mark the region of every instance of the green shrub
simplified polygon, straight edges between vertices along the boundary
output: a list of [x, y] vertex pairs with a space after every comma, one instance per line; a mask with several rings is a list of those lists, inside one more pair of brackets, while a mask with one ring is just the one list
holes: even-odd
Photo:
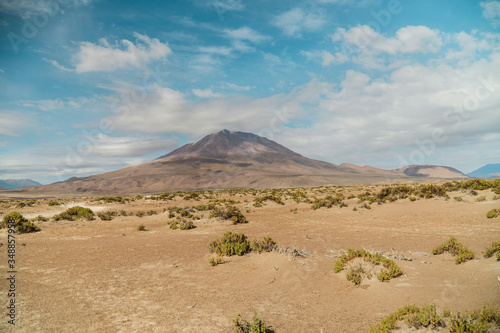
[[260, 207], [263, 205], [264, 201], [273, 201], [278, 204], [283, 205], [284, 205], [284, 203], [281, 198], [280, 196], [272, 195], [266, 195], [264, 196], [255, 198], [254, 200], [254, 204], [252, 204], [256, 207]]
[[235, 330], [233, 331], [236, 333], [266, 333], [266, 323], [257, 317], [257, 313], [255, 311], [253, 319], [253, 322], [251, 323], [241, 318], [239, 313], [237, 314], [236, 319], [233, 320]]
[[193, 223], [192, 221], [188, 221], [190, 222], [186, 222], [182, 224], [181, 223], [180, 230], [188, 230], [196, 228], [196, 227]]
[[433, 255], [438, 255], [443, 253], [448, 252], [455, 257], [455, 263], [458, 264], [471, 260], [475, 258], [474, 252], [466, 248], [453, 237], [451, 237], [448, 241], [444, 243], [440, 246], [433, 249], [432, 252]]
[[51, 200], [50, 202], [49, 200], [48, 206], [57, 206], [61, 205], [61, 203], [53, 200]]
[[250, 244], [246, 236], [242, 233], [237, 234], [230, 231], [227, 231], [221, 238], [213, 241], [209, 245], [209, 250], [211, 253], [215, 253], [222, 256], [231, 256], [236, 255], [240, 256], [246, 253], [250, 250]]
[[143, 211], [138, 211], [137, 213], [136, 211], [136, 216], [139, 217], [144, 217], [145, 216], [145, 212]]
[[126, 201], [123, 197], [119, 196], [115, 197], [100, 197], [93, 200], [96, 201], [102, 201], [106, 203], [118, 203], [125, 204], [126, 202]]
[[429, 305], [425, 305], [420, 308], [413, 305], [407, 305], [381, 320], [380, 324], [370, 327], [369, 333], [388, 333], [398, 328], [397, 323], [398, 321], [403, 320], [411, 329], [412, 327], [419, 329], [423, 327], [427, 328], [430, 327], [434, 329], [440, 327], [446, 327], [445, 323], [441, 316], [437, 311], [435, 305], [431, 304]]
[[484, 257], [486, 258], [490, 258], [491, 257], [496, 253], [497, 253], [497, 260], [498, 258], [498, 254], [500, 254], [500, 241], [496, 242], [492, 242], [491, 246], [488, 248], [487, 249]]
[[89, 221], [94, 219], [94, 214], [92, 210], [88, 208], [85, 208], [80, 206], [77, 206], [69, 208], [67, 210], [59, 214], [54, 216], [54, 221], [65, 220], [74, 221], [78, 219], [84, 219], [89, 220]]
[[153, 210], [151, 210], [147, 212], [147, 215], [150, 216], [158, 214], [157, 211]]
[[499, 216], [500, 214], [500, 209], [493, 209], [489, 211], [488, 211], [486, 216], [488, 217], [486, 218], [495, 218]]
[[109, 221], [113, 219], [113, 217], [117, 215], [118, 213], [115, 211], [109, 210], [111, 211], [100, 212], [97, 214], [100, 219], [102, 220]]
[[276, 242], [269, 237], [264, 237], [262, 241], [253, 240], [251, 247], [253, 251], [261, 253], [262, 252], [269, 252], [273, 251], [276, 247]]
[[325, 198], [321, 199], [315, 199], [311, 207], [311, 209], [316, 210], [322, 207], [330, 208], [334, 206], [345, 207], [347, 207], [347, 203], [346, 205], [343, 200], [344, 198], [343, 194], [339, 193], [337, 193], [335, 197], [328, 195]]
[[210, 217], [211, 218], [221, 218], [225, 220], [231, 219], [232, 223], [232, 224], [247, 223], [249, 222], [246, 218], [237, 207], [233, 206], [228, 206], [224, 208], [216, 208], [211, 212]]
[[178, 222], [174, 221], [175, 222], [170, 223], [170, 227], [173, 231], [174, 230], [178, 229]]
[[[377, 277], [381, 282], [385, 282], [390, 280], [390, 279], [398, 277], [404, 273], [399, 266], [397, 266], [393, 260], [384, 257], [378, 253], [371, 253], [365, 250], [358, 250], [348, 249], [347, 253], [342, 254], [339, 260], [335, 263], [334, 270], [337, 274], [338, 273], [345, 269], [346, 264], [350, 261], [356, 258], [362, 258], [366, 262], [370, 262], [376, 265], [382, 265], [383, 269], [378, 273]], [[352, 271], [348, 272], [351, 276], [362, 272], [358, 270], [357, 272]]]
[[24, 216], [17, 212], [12, 212], [6, 215], [5, 215], [0, 225], [0, 228], [7, 228], [9, 223], [9, 221], [14, 221], [15, 229], [18, 233], [26, 233], [37, 232], [41, 230], [40, 228], [31, 222], [27, 220]]
[[137, 231], [146, 231], [146, 229], [145, 225], [142, 224], [137, 227]]
[[486, 197], [485, 196], [481, 196], [477, 198], [476, 197], [476, 202], [482, 202], [486, 201]]
[[39, 222], [44, 222], [49, 220], [50, 219], [41, 215], [39, 215], [35, 218], [31, 220]]
[[224, 263], [223, 257], [220, 255], [215, 255], [211, 257], [210, 257], [208, 261], [211, 266], [216, 266], [220, 264]]

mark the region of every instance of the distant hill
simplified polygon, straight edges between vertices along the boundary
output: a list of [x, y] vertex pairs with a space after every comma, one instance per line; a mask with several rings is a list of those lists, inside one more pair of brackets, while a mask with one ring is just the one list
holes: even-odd
[[437, 166], [413, 166], [396, 170], [387, 170], [366, 166], [362, 167], [346, 163], [338, 165], [305, 157], [269, 139], [251, 133], [223, 130], [206, 136], [197, 142], [187, 144], [167, 154], [149, 162], [115, 171], [81, 178], [73, 177], [65, 181], [42, 186], [32, 187], [12, 191], [12, 195], [27, 194], [38, 195], [67, 195], [138, 194], [215, 189], [244, 188], [267, 188], [304, 187], [328, 185], [344, 185], [374, 183], [386, 183], [443, 179], [462, 179], [468, 177], [454, 168]]
[[475, 178], [499, 178], [500, 176], [500, 163], [498, 164], [488, 164], [468, 174], [468, 176]]
[[3, 189], [14, 189], [27, 187], [34, 186], [38, 186], [42, 185], [41, 183], [34, 181], [30, 179], [11, 179], [1, 180], [0, 178], [0, 191], [3, 187]]
[[397, 170], [403, 173], [408, 176], [419, 177], [441, 178], [448, 179], [465, 179], [469, 177], [455, 168], [445, 166], [429, 165], [411, 165]]

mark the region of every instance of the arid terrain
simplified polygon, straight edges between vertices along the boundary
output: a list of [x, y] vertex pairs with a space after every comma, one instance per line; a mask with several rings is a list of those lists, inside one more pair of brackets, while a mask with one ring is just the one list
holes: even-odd
[[[232, 332], [236, 314], [251, 322], [254, 312], [275, 332], [366, 332], [383, 318], [407, 304], [420, 306], [433, 303], [439, 309], [463, 313], [491, 304], [500, 305], [500, 264], [495, 257], [483, 258], [485, 251], [492, 243], [500, 240], [500, 218], [487, 218], [485, 213], [500, 206], [500, 196], [489, 190], [448, 191], [447, 196], [393, 198], [377, 204], [377, 200], [360, 200], [363, 195], [380, 193], [383, 185], [345, 186], [301, 189], [210, 191], [138, 197], [61, 199], [49, 206], [50, 199], [0, 202], [0, 217], [16, 210], [29, 219], [42, 215], [50, 220], [34, 222], [41, 228], [40, 232], [17, 235], [16, 259], [17, 271], [17, 315], [15, 328], [7, 323], [5, 313], [0, 321], [0, 332]], [[376, 251], [393, 260], [403, 270], [403, 275], [386, 282], [364, 278], [358, 286], [347, 280], [345, 270], [335, 273], [334, 265], [348, 248]], [[250, 252], [242, 256], [225, 256], [222, 264], [210, 266], [209, 244], [227, 231], [245, 234], [251, 241], [271, 237], [277, 244], [278, 250], [260, 253]], [[183, 217], [181, 208], [198, 206], [211, 202], [221, 207], [236, 206], [249, 222], [233, 225], [230, 220], [210, 217], [210, 211], [193, 209]], [[448, 253], [433, 255], [431, 250], [447, 241], [452, 236], [475, 253], [475, 259], [460, 264]], [[1, 229], [1, 305], [4, 312], [7, 305], [7, 229]], [[96, 215], [94, 220], [55, 221], [52, 217], [73, 206], [89, 207]], [[341, 198], [344, 204], [312, 209], [316, 200], [329, 196]], [[188, 230], [171, 229], [171, 222], [193, 221], [196, 228]], [[112, 220], [102, 220], [97, 213], [116, 211]], [[266, 195], [280, 198], [283, 204], [272, 200], [254, 201]], [[145, 225], [145, 231], [138, 231], [138, 225]]]

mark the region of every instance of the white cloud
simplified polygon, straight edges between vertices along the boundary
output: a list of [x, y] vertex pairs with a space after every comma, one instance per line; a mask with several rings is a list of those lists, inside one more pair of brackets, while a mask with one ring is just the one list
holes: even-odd
[[238, 11], [242, 10], [246, 7], [243, 5], [241, 0], [213, 0], [205, 1], [207, 0], [203, 0], [201, 1], [197, 1], [198, 4], [205, 7], [212, 7], [217, 10], [222, 12], [227, 11]]
[[196, 104], [189, 101], [185, 95], [172, 89], [159, 87], [138, 105], [124, 114], [117, 110], [117, 114], [109, 119], [119, 130], [149, 133], [159, 133], [170, 132], [179, 133], [195, 137], [220, 130], [226, 128], [236, 130], [243, 130], [256, 132], [274, 125], [270, 124], [276, 110], [286, 109], [288, 113], [297, 116], [303, 114], [302, 104], [307, 104], [317, 99], [319, 95], [327, 91], [331, 84], [318, 82], [314, 80], [307, 84], [299, 87], [288, 94], [279, 94], [264, 98], [253, 99], [245, 97], [222, 98]]
[[24, 128], [33, 126], [32, 125], [29, 118], [24, 114], [20, 112], [4, 110], [0, 110], [0, 135], [13, 136], [20, 136]]
[[126, 157], [138, 157], [161, 151], [169, 151], [178, 146], [178, 140], [174, 138], [152, 137], [111, 137], [104, 134], [99, 134], [92, 137], [92, 142], [96, 143], [92, 148], [92, 153], [103, 156]]
[[66, 67], [60, 64], [55, 60], [54, 60], [43, 58], [43, 60], [57, 68], [64, 71], [72, 72], [73, 70]]
[[230, 83], [225, 83], [221, 85], [221, 87], [222, 89], [236, 91], [248, 91], [252, 88], [249, 86], [240, 86], [236, 84]]
[[98, 44], [87, 42], [81, 42], [79, 50], [75, 56], [76, 66], [75, 70], [78, 73], [97, 71], [105, 71], [107, 72], [130, 67], [141, 68], [153, 60], [164, 59], [173, 52], [166, 43], [162, 43], [156, 38], [149, 38], [148, 36], [134, 33], [136, 40], [135, 44], [128, 40], [122, 40], [121, 44], [125, 47], [121, 49], [118, 43], [112, 45], [105, 39], [100, 39]]
[[301, 33], [304, 31], [309, 32], [317, 30], [321, 28], [326, 22], [320, 15], [316, 15], [311, 13], [305, 13], [303, 9], [297, 7], [292, 9], [273, 18], [271, 23], [281, 29], [285, 35], [295, 37], [301, 36]]
[[0, 3], [0, 13], [5, 13], [13, 15], [17, 15], [24, 19], [29, 19], [34, 15], [48, 15], [52, 17], [62, 11], [63, 9], [89, 5], [92, 1], [88, 0], [39, 0], [35, 1], [31, 0], [2, 0]]
[[308, 61], [313, 60], [315, 60], [319, 62], [324, 66], [328, 66], [332, 64], [342, 64], [348, 61], [348, 60], [347, 56], [343, 53], [339, 52], [337, 52], [333, 54], [327, 51], [320, 52], [316, 51], [311, 52], [309, 51], [301, 51], [300, 53], [306, 57]]
[[48, 111], [53, 110], [60, 109], [64, 108], [64, 102], [59, 99], [54, 99], [56, 100], [41, 100], [36, 103], [38, 108], [44, 111]]
[[203, 53], [206, 53], [220, 55], [228, 56], [232, 54], [233, 49], [228, 47], [220, 46], [208, 46], [206, 47], [199, 47], [199, 51]]
[[480, 5], [483, 11], [483, 15], [487, 20], [491, 21], [492, 25], [496, 27], [500, 25], [500, 1], [490, 1], [488, 2], [484, 1], [480, 3]]
[[342, 41], [352, 45], [356, 46], [365, 52], [372, 52], [377, 53], [384, 52], [389, 54], [406, 53], [435, 53], [439, 51], [442, 45], [442, 41], [437, 32], [424, 26], [409, 26], [399, 29], [396, 33], [396, 37], [390, 38], [384, 36], [378, 33], [368, 26], [362, 25], [347, 30], [340, 27], [332, 37], [333, 42]]
[[379, 4], [381, 2], [378, 0], [318, 0], [319, 3], [324, 3], [340, 5], [344, 6], [345, 5], [359, 7], [367, 7]]
[[223, 96], [219, 93], [215, 93], [210, 89], [203, 89], [205, 90], [199, 89], [192, 89], [192, 93], [196, 96], [200, 98], [219, 98]]
[[246, 40], [250, 41], [254, 43], [259, 43], [263, 41], [268, 40], [271, 38], [263, 35], [250, 28], [245, 26], [241, 28], [233, 30], [229, 29], [224, 29], [224, 34], [230, 38], [238, 40]]

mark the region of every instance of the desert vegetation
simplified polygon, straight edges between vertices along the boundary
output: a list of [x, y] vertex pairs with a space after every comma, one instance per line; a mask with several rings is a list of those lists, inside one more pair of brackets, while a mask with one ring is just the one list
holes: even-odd
[[74, 221], [78, 219], [84, 219], [90, 221], [90, 220], [94, 220], [94, 214], [92, 210], [88, 208], [85, 208], [80, 206], [77, 206], [69, 208], [67, 210], [59, 214], [58, 214], [53, 217], [55, 221], [66, 220], [70, 221]]
[[10, 222], [14, 221], [15, 230], [19, 233], [28, 233], [40, 231], [39, 227], [31, 222], [18, 212], [13, 212], [4, 216], [0, 225], [1, 229], [9, 227], [8, 226]]
[[465, 247], [452, 236], [448, 241], [437, 247], [432, 250], [432, 254], [435, 255], [443, 254], [444, 252], [448, 252], [455, 257], [455, 263], [460, 264], [475, 258], [474, 252], [470, 250]]
[[409, 305], [405, 306], [381, 320], [379, 324], [371, 327], [368, 333], [383, 333], [392, 332], [397, 329], [401, 328], [403, 324], [407, 327], [416, 329], [427, 328], [433, 329], [442, 328], [448, 328], [449, 332], [455, 333], [486, 333], [493, 326], [500, 329], [500, 309], [494, 305], [484, 307], [471, 312], [461, 313], [454, 313], [448, 310], [438, 311], [433, 303], [420, 307]]

